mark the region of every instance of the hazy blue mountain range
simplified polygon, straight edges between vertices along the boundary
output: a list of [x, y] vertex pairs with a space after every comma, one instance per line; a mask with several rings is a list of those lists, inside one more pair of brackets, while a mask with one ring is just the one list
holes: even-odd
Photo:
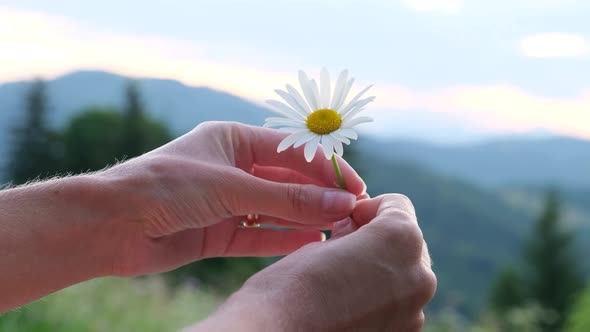
[[[468, 180], [474, 183], [490, 187], [519, 184], [551, 183], [569, 188], [582, 189], [590, 186], [590, 142], [573, 138], [555, 137], [545, 132], [540, 135], [538, 131], [531, 135], [516, 136], [468, 145], [441, 145], [404, 140], [370, 140], [365, 135], [359, 144], [367, 143], [362, 148], [381, 151], [381, 156], [390, 160], [413, 161], [440, 172]], [[138, 81], [147, 110], [156, 118], [168, 124], [175, 134], [182, 134], [201, 122], [209, 120], [229, 120], [258, 125], [271, 113], [268, 109], [232, 95], [202, 87], [190, 87], [174, 80], [142, 79]], [[104, 72], [80, 71], [47, 82], [52, 111], [50, 119], [52, 126], [60, 126], [87, 105], [116, 106], [123, 102], [123, 90], [128, 78]], [[0, 161], [5, 154], [8, 142], [6, 135], [10, 127], [18, 118], [29, 82], [14, 82], [0, 85]]]
[[[590, 142], [575, 139], [543, 136], [533, 139], [526, 137], [515, 137], [480, 144], [450, 146], [399, 140], [387, 141], [364, 136], [346, 151], [345, 157], [356, 167], [367, 183], [372, 195], [388, 192], [402, 192], [413, 199], [426, 238], [429, 243], [439, 281], [439, 290], [434, 305], [450, 304], [455, 305], [465, 312], [475, 312], [484, 303], [488, 286], [496, 271], [516, 257], [539, 206], [539, 193], [547, 183], [559, 184], [571, 189], [565, 197], [575, 207], [581, 222], [572, 225], [581, 230], [584, 239], [590, 238], [589, 223], [585, 221], [590, 212], [582, 208], [588, 201], [584, 188], [590, 188]], [[138, 81], [147, 110], [154, 117], [168, 124], [175, 134], [182, 134], [201, 122], [209, 120], [229, 120], [259, 125], [270, 113], [267, 109], [232, 95], [206, 88], [189, 87], [173, 80], [143, 79]], [[48, 82], [48, 91], [51, 108], [49, 119], [54, 128], [62, 126], [77, 112], [90, 105], [117, 106], [122, 104], [126, 78], [104, 72], [77, 72]], [[0, 85], [0, 161], [6, 160], [9, 130], [19, 118], [23, 100], [30, 82], [17, 82]], [[498, 189], [508, 185], [531, 185], [534, 189], [511, 188], [505, 191]]]
[[[442, 175], [414, 162], [386, 160], [378, 152], [368, 152], [359, 144], [348, 154], [348, 159], [366, 181], [369, 192], [372, 196], [390, 192], [401, 192], [410, 197], [415, 205], [419, 222], [429, 246], [433, 259], [433, 266], [439, 281], [438, 293], [432, 304], [433, 308], [449, 305], [456, 306], [462, 313], [475, 314], [486, 301], [489, 287], [497, 272], [510, 264], [519, 264], [524, 242], [528, 237], [531, 226], [543, 208], [546, 187], [542, 185], [534, 187], [511, 187], [500, 191], [484, 188], [455, 177]], [[576, 232], [576, 246], [581, 263], [579, 268], [588, 274], [590, 265], [584, 263], [586, 254], [590, 251], [590, 190], [584, 191], [563, 191], [564, 226]]]
[[539, 138], [521, 137], [514, 137], [502, 139], [497, 139], [487, 142], [468, 145], [441, 145], [399, 140], [386, 142], [382, 141], [366, 143], [381, 151], [383, 157], [392, 160], [412, 161], [442, 173], [458, 177], [483, 186], [495, 188], [511, 185], [550, 185], [577, 190], [590, 188], [590, 141], [567, 137], [549, 136], [537, 137]]
[[[185, 133], [201, 122], [212, 120], [229, 120], [252, 124], [260, 125], [270, 113], [267, 109], [235, 96], [203, 87], [189, 87], [177, 81], [157, 79], [142, 79], [137, 81], [147, 110], [153, 117], [166, 123], [177, 134]], [[129, 79], [121, 76], [103, 72], [81, 71], [48, 81], [48, 92], [51, 111], [49, 119], [52, 126], [57, 127], [63, 126], [72, 116], [87, 106], [120, 106], [124, 100], [124, 88]], [[0, 85], [0, 161], [5, 158], [8, 142], [7, 135], [11, 126], [20, 118], [24, 97], [31, 82], [14, 82]]]

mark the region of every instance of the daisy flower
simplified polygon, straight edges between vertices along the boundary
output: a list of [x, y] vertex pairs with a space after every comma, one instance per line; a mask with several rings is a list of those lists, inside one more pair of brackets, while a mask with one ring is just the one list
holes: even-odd
[[338, 173], [337, 164], [333, 154], [343, 155], [343, 143], [348, 145], [359, 136], [353, 127], [373, 120], [369, 117], [363, 116], [357, 116], [375, 97], [361, 98], [371, 86], [366, 87], [346, 103], [348, 95], [354, 82], [354, 78], [349, 79], [347, 70], [342, 71], [335, 82], [334, 90], [331, 89], [331, 83], [328, 71], [324, 67], [320, 74], [320, 83], [319, 87], [315, 80], [308, 78], [304, 71], [299, 71], [299, 81], [303, 95], [288, 83], [285, 90], [274, 90], [284, 101], [270, 100], [266, 102], [286, 117], [271, 117], [266, 119], [264, 126], [278, 129], [285, 132], [292, 133], [278, 145], [277, 152], [281, 152], [292, 146], [296, 148], [305, 145], [304, 152], [305, 158], [308, 162], [312, 161], [320, 143], [326, 159], [332, 159]]

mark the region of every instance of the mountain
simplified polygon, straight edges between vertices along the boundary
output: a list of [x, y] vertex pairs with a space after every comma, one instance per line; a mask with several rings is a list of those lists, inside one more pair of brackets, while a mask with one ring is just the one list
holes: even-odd
[[515, 185], [550, 185], [575, 190], [590, 188], [590, 141], [575, 138], [552, 136], [532, 137], [512, 137], [475, 144], [467, 145], [440, 145], [401, 140], [384, 142], [371, 142], [370, 148], [381, 151], [383, 156], [389, 160], [412, 161], [426, 166], [441, 173], [461, 178], [489, 188], [496, 188]]
[[360, 144], [347, 152], [346, 158], [366, 181], [369, 193], [373, 196], [390, 192], [402, 193], [411, 198], [416, 209], [419, 223], [423, 231], [433, 259], [433, 267], [437, 275], [439, 284], [437, 294], [431, 306], [435, 310], [445, 305], [452, 305], [460, 311], [469, 315], [475, 315], [485, 302], [489, 285], [497, 272], [506, 264], [514, 263], [533, 220], [530, 214], [525, 210], [507, 203], [502, 197], [458, 179], [440, 175], [414, 163], [383, 160], [380, 154], [361, 148]]
[[[138, 79], [137, 81], [147, 110], [152, 116], [168, 125], [174, 133], [179, 135], [188, 131], [201, 122], [213, 120], [224, 121], [238, 121], [243, 123], [260, 125], [271, 112], [267, 109], [235, 96], [203, 87], [189, 87], [177, 81], [158, 79]], [[128, 78], [106, 72], [80, 71], [47, 82], [50, 108], [50, 126], [60, 127], [86, 106], [120, 106], [124, 100], [124, 88], [128, 81]], [[8, 148], [10, 128], [20, 119], [23, 106], [23, 101], [31, 82], [19, 82], [0, 84], [0, 165], [5, 158]]]
[[[501, 141], [468, 145], [446, 146], [406, 141], [381, 141], [364, 136], [347, 149], [345, 156], [366, 180], [371, 195], [399, 191], [409, 196], [413, 201], [433, 258], [434, 265], [439, 281], [438, 293], [432, 305], [433, 309], [450, 304], [473, 316], [485, 301], [490, 281], [501, 267], [516, 260], [538, 208], [538, 191], [514, 190], [504, 192], [497, 189], [505, 184], [526, 183], [532, 182], [537, 185], [555, 181], [572, 187], [590, 184], [586, 169], [590, 169], [590, 142], [544, 135], [540, 138], [514, 137]], [[138, 83], [148, 112], [154, 117], [168, 124], [175, 134], [182, 134], [201, 122], [209, 120], [228, 120], [260, 125], [270, 112], [266, 109], [234, 96], [206, 88], [189, 87], [175, 81], [154, 79], [139, 79]], [[51, 105], [50, 124], [57, 128], [62, 127], [69, 119], [88, 105], [122, 105], [126, 78], [103, 72], [77, 72], [48, 82], [48, 93]], [[7, 131], [19, 119], [22, 100], [29, 86], [29, 81], [0, 85], [0, 162], [6, 159]], [[565, 198], [574, 200], [579, 211], [589, 201], [582, 191]], [[586, 234], [590, 234], [590, 230], [576, 224]]]

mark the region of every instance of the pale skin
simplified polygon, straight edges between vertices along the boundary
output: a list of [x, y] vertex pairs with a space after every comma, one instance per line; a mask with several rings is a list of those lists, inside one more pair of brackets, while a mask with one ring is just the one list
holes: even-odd
[[[413, 207], [408, 199], [400, 195], [386, 195], [371, 199], [366, 195], [364, 182], [345, 161], [338, 159], [349, 192], [334, 188], [337, 179], [331, 164], [319, 151], [311, 164], [306, 162], [301, 148], [276, 154], [276, 147], [285, 135], [275, 131], [231, 123], [206, 123], [176, 140], [142, 156], [97, 173], [51, 180], [0, 192], [0, 312], [7, 311], [79, 282], [105, 276], [136, 276], [171, 270], [190, 262], [210, 257], [289, 255], [254, 276], [208, 319], [186, 330], [193, 331], [315, 331], [348, 330], [419, 331], [423, 323], [423, 308], [434, 295], [436, 281]], [[263, 228], [245, 228], [238, 226], [246, 214], [260, 214], [259, 223], [293, 228], [288, 231]], [[333, 229], [334, 238], [322, 243], [321, 229]]]

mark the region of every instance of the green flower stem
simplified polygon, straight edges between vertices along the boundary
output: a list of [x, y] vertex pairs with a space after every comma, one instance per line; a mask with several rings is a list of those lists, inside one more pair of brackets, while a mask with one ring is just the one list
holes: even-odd
[[347, 188], [343, 177], [339, 166], [337, 162], [336, 156], [337, 155], [333, 154], [332, 159], [332, 163], [339, 181], [339, 185], [341, 189], [346, 190], [347, 190]]

